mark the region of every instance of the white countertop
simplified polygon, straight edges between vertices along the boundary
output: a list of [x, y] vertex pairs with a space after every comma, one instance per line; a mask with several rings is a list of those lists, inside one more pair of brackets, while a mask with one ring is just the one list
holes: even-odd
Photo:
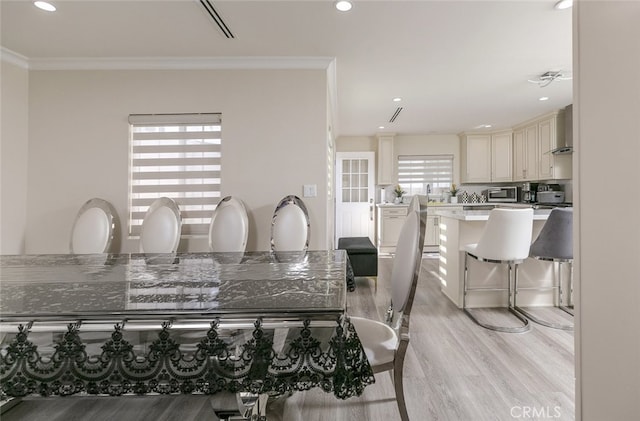
[[[455, 219], [463, 221], [484, 221], [488, 220], [490, 210], [453, 210], [443, 209], [441, 210], [434, 210], [435, 214], [442, 217]], [[538, 209], [534, 211], [534, 215], [533, 220], [547, 220], [551, 210], [549, 209]]]
[[[515, 207], [521, 208], [522, 207], [531, 207], [531, 205], [529, 204], [517, 202], [513, 203], [499, 202], [471, 203], [460, 203], [438, 202], [428, 202], [428, 207], [451, 207], [460, 208], [465, 207], [488, 206]], [[385, 203], [379, 203], [375, 205], [378, 207], [388, 208], [397, 207], [406, 207], [410, 205], [408, 203], [404, 203], [396, 204], [392, 202]]]
[[388, 208], [400, 208], [407, 207], [410, 205], [407, 203], [403, 203], [397, 204], [390, 202], [386, 203], [380, 203], [376, 205], [377, 207]]

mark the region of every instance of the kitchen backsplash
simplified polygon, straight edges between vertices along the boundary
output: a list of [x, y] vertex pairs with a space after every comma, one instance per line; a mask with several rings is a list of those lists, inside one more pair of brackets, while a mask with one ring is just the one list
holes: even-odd
[[[485, 190], [492, 187], [496, 187], [513, 186], [522, 187], [523, 182], [514, 182], [510, 183], [476, 184], [463, 184], [458, 186], [459, 190], [458, 195], [461, 195], [463, 191], [466, 191], [468, 195], [476, 194], [479, 196]], [[565, 194], [565, 202], [572, 202], [573, 190], [571, 180], [552, 180], [548, 181], [537, 181], [542, 184], [556, 184], [560, 185]], [[447, 201], [449, 196], [448, 189], [442, 189], [434, 188], [429, 198], [438, 201]], [[386, 202], [393, 203], [394, 197], [393, 186], [385, 186], [384, 195], [386, 198]], [[381, 203], [383, 202], [381, 185], [376, 187], [376, 203]]]

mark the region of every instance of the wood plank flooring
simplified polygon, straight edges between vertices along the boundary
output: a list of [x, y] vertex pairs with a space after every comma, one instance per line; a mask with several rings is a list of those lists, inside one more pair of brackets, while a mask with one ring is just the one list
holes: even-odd
[[[411, 320], [411, 342], [405, 363], [404, 382], [409, 414], [412, 420], [448, 420], [452, 421], [574, 419], [574, 348], [573, 333], [534, 325], [529, 333], [512, 334], [489, 331], [475, 324], [439, 291], [438, 259], [424, 258]], [[208, 396], [145, 397], [108, 398], [95, 397], [32, 399], [21, 403], [2, 415], [2, 421], [27, 420], [76, 420], [81, 421], [116, 420], [214, 420]], [[319, 390], [304, 392], [270, 403], [268, 410], [269, 421], [380, 421], [399, 420], [390, 373], [381, 373], [376, 376], [376, 383], [366, 388], [362, 396], [342, 401]], [[381, 319], [389, 300], [389, 281], [392, 259], [380, 257], [378, 287], [369, 278], [356, 278], [356, 292], [348, 293], [349, 314]]]

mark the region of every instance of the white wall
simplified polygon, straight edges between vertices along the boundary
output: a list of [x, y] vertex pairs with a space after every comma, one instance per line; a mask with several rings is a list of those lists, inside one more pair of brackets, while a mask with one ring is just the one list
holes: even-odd
[[[640, 148], [640, 2], [598, 1], [581, 1], [574, 5], [574, 130], [575, 135], [574, 172], [574, 200], [577, 204], [575, 226], [576, 264], [579, 301], [576, 336], [576, 359], [577, 369], [576, 418], [586, 421], [639, 419], [640, 409], [640, 278], [638, 262], [640, 258], [640, 195], [634, 189], [639, 185]], [[606, 199], [619, 198], [612, 207], [604, 207], [601, 192], [606, 192]]]
[[394, 138], [394, 155], [395, 171], [397, 175], [397, 164], [399, 155], [454, 155], [453, 169], [454, 183], [459, 184], [460, 164], [460, 141], [458, 135], [399, 135]]
[[28, 115], [28, 70], [2, 59], [0, 71], [0, 220], [0, 254], [22, 254], [25, 250], [25, 239], [27, 196]]
[[[460, 141], [457, 135], [453, 134], [451, 135], [398, 135], [394, 136], [394, 172], [396, 180], [397, 178], [397, 164], [399, 155], [418, 155], [441, 154], [449, 154], [454, 156], [454, 183], [459, 183], [460, 163]], [[377, 137], [373, 136], [351, 136], [337, 138], [337, 152], [344, 152], [372, 151], [376, 152], [376, 166], [377, 164], [377, 153], [378, 145]], [[392, 189], [387, 189], [386, 195], [388, 201], [393, 201], [393, 194]], [[380, 186], [376, 187], [376, 202], [381, 202]]]
[[[138, 252], [138, 241], [126, 238], [128, 179], [128, 114], [135, 113], [221, 112], [223, 121], [222, 195], [237, 195], [245, 202], [249, 211], [250, 227], [248, 250], [267, 250], [269, 246], [271, 216], [278, 201], [287, 194], [302, 195], [302, 184], [317, 184], [319, 196], [305, 199], [311, 218], [311, 249], [326, 248], [327, 194], [326, 163], [327, 139], [326, 106], [327, 78], [324, 70], [241, 70], [155, 71], [116, 71], [31, 71], [29, 81], [29, 130], [28, 203], [26, 242], [26, 253], [67, 253], [71, 227], [78, 208], [91, 197], [101, 197], [113, 203], [121, 219], [121, 252]], [[181, 242], [180, 251], [206, 251], [206, 238]]]

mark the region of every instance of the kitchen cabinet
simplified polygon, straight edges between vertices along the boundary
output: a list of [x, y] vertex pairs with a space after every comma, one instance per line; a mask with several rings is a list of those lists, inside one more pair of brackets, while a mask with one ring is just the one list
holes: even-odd
[[395, 250], [401, 229], [408, 212], [408, 205], [400, 206], [384, 205], [386, 206], [378, 206], [378, 250], [382, 253], [390, 253], [395, 252]]
[[556, 148], [564, 139], [564, 115], [562, 109], [529, 121], [515, 128], [513, 136], [513, 181], [532, 181], [571, 178], [571, 155], [560, 156], [554, 155], [550, 151]]
[[513, 181], [533, 181], [538, 180], [538, 164], [539, 160], [538, 143], [538, 124], [532, 124], [525, 127], [514, 130], [513, 135]]
[[462, 183], [482, 182], [490, 181], [491, 177], [491, 134], [463, 134], [461, 137], [461, 179]]
[[377, 171], [378, 175], [378, 185], [388, 185], [395, 184], [394, 167], [394, 134], [386, 134], [384, 135], [378, 135], [378, 167]]
[[483, 182], [495, 182], [512, 181], [512, 133], [510, 130], [500, 132], [477, 134], [470, 133], [461, 135], [461, 181], [464, 183]]
[[557, 117], [555, 114], [546, 118], [545, 118], [538, 123], [538, 142], [540, 154], [540, 159], [538, 168], [539, 172], [539, 177], [541, 180], [554, 179], [554, 160], [555, 156], [550, 151], [556, 148], [559, 134], [557, 131], [558, 125]]
[[512, 131], [506, 131], [491, 134], [491, 180], [489, 181], [495, 182], [512, 181]]
[[[400, 232], [406, 218], [408, 211], [408, 205], [378, 205], [378, 250], [382, 253], [391, 253], [395, 252]], [[424, 251], [428, 251], [435, 252], [439, 251], [440, 239], [440, 216], [432, 213], [434, 209], [440, 210], [445, 209], [456, 209], [456, 208], [436, 206], [438, 207], [428, 207], [428, 214], [426, 220], [426, 226], [424, 247]]]
[[439, 240], [440, 236], [439, 221], [439, 216], [427, 216], [426, 221], [426, 226], [424, 246], [429, 251], [438, 251], [440, 241]]

